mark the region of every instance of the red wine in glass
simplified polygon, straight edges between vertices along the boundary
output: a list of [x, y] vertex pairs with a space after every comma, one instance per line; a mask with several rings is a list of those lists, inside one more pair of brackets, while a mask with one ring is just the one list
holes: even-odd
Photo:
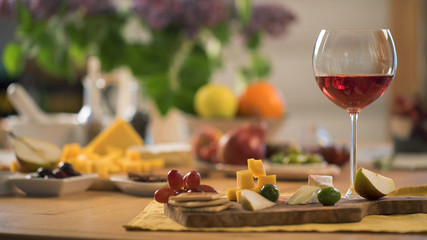
[[365, 107], [372, 103], [384, 94], [393, 79], [393, 75], [326, 75], [324, 76], [316, 76], [316, 81], [324, 95], [337, 105], [345, 109], [350, 112], [358, 112]]
[[393, 40], [389, 29], [322, 29], [317, 38], [313, 52], [313, 65], [314, 75], [318, 84], [324, 95], [337, 105], [344, 109], [349, 113], [351, 124], [350, 174], [350, 186], [344, 197], [349, 198], [358, 197], [357, 193], [353, 189], [354, 177], [357, 170], [357, 122], [359, 112], [364, 108], [375, 101], [382, 96], [389, 86], [396, 72], [397, 62], [396, 52]]

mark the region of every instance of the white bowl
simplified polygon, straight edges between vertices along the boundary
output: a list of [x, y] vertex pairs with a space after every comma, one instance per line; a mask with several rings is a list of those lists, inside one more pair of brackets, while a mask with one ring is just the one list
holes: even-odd
[[61, 147], [66, 144], [71, 143], [78, 143], [81, 145], [85, 145], [87, 142], [85, 127], [79, 124], [77, 120], [77, 115], [75, 114], [57, 113], [59, 114], [54, 114], [48, 115], [49, 122], [44, 123], [40, 123], [27, 121], [20, 117], [16, 116], [12, 116], [8, 118], [9, 130], [17, 136], [22, 137], [30, 137], [51, 142]]
[[65, 178], [39, 178], [34, 176], [34, 174], [29, 174], [25, 175], [14, 176], [10, 177], [9, 182], [14, 185], [25, 193], [29, 196], [43, 196], [48, 197], [55, 196], [59, 196], [82, 192], [88, 189], [95, 180], [98, 179], [98, 174], [82, 174], [81, 176], [77, 176]]
[[153, 197], [156, 190], [163, 188], [168, 186], [167, 182], [139, 182], [127, 179], [129, 178], [127, 177], [110, 177], [111, 181], [123, 192], [127, 194], [146, 197]]
[[18, 173], [14, 173], [9, 171], [0, 171], [0, 195], [9, 195], [14, 194], [18, 192], [17, 188], [9, 181], [11, 177], [20, 175]]

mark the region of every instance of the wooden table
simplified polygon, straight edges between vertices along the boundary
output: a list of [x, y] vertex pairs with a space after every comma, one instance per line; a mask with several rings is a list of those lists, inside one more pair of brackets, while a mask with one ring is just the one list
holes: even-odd
[[[313, 240], [332, 239], [427, 239], [427, 234], [414, 234], [352, 233], [282, 232], [258, 233], [176, 232], [127, 231], [121, 226], [127, 223], [143, 210], [152, 199], [126, 195], [116, 191], [88, 191], [84, 193], [54, 198], [41, 198], [20, 196], [0, 197], [0, 239], [169, 239], [174, 240], [181, 239], [185, 240], [232, 239], [266, 239], [271, 240], [296, 239], [300, 240], [307, 239]], [[427, 184], [427, 171], [392, 171], [383, 173], [388, 176], [392, 176], [395, 180], [397, 187], [412, 185]], [[214, 173], [208, 178], [203, 178], [201, 182], [214, 186], [221, 191], [225, 191], [228, 187], [235, 186], [235, 179], [223, 177], [221, 173]], [[348, 185], [348, 170], [346, 165], [340, 175], [335, 177], [334, 182], [337, 188], [344, 192]], [[293, 192], [306, 182], [278, 182], [280, 191]]]

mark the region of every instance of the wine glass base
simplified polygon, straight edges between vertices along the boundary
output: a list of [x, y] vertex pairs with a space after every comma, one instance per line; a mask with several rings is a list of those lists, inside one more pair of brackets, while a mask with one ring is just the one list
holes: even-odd
[[353, 185], [351, 185], [347, 191], [347, 193], [342, 197], [345, 198], [361, 198], [356, 192], [353, 187]]

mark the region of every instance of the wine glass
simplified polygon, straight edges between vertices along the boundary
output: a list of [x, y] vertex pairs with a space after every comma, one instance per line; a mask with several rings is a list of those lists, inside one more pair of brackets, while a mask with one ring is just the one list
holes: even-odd
[[353, 188], [354, 177], [357, 170], [357, 159], [356, 155], [357, 143], [357, 121], [359, 112], [364, 108], [375, 101], [382, 96], [389, 86], [395, 74], [397, 65], [397, 58], [394, 43], [389, 29], [379, 29], [377, 30], [321, 30], [316, 41], [313, 54], [313, 68], [315, 77], [318, 85], [325, 96], [334, 103], [340, 107], [346, 109], [350, 116], [351, 124], [350, 176], [351, 185], [344, 197], [347, 198], [358, 197]]

